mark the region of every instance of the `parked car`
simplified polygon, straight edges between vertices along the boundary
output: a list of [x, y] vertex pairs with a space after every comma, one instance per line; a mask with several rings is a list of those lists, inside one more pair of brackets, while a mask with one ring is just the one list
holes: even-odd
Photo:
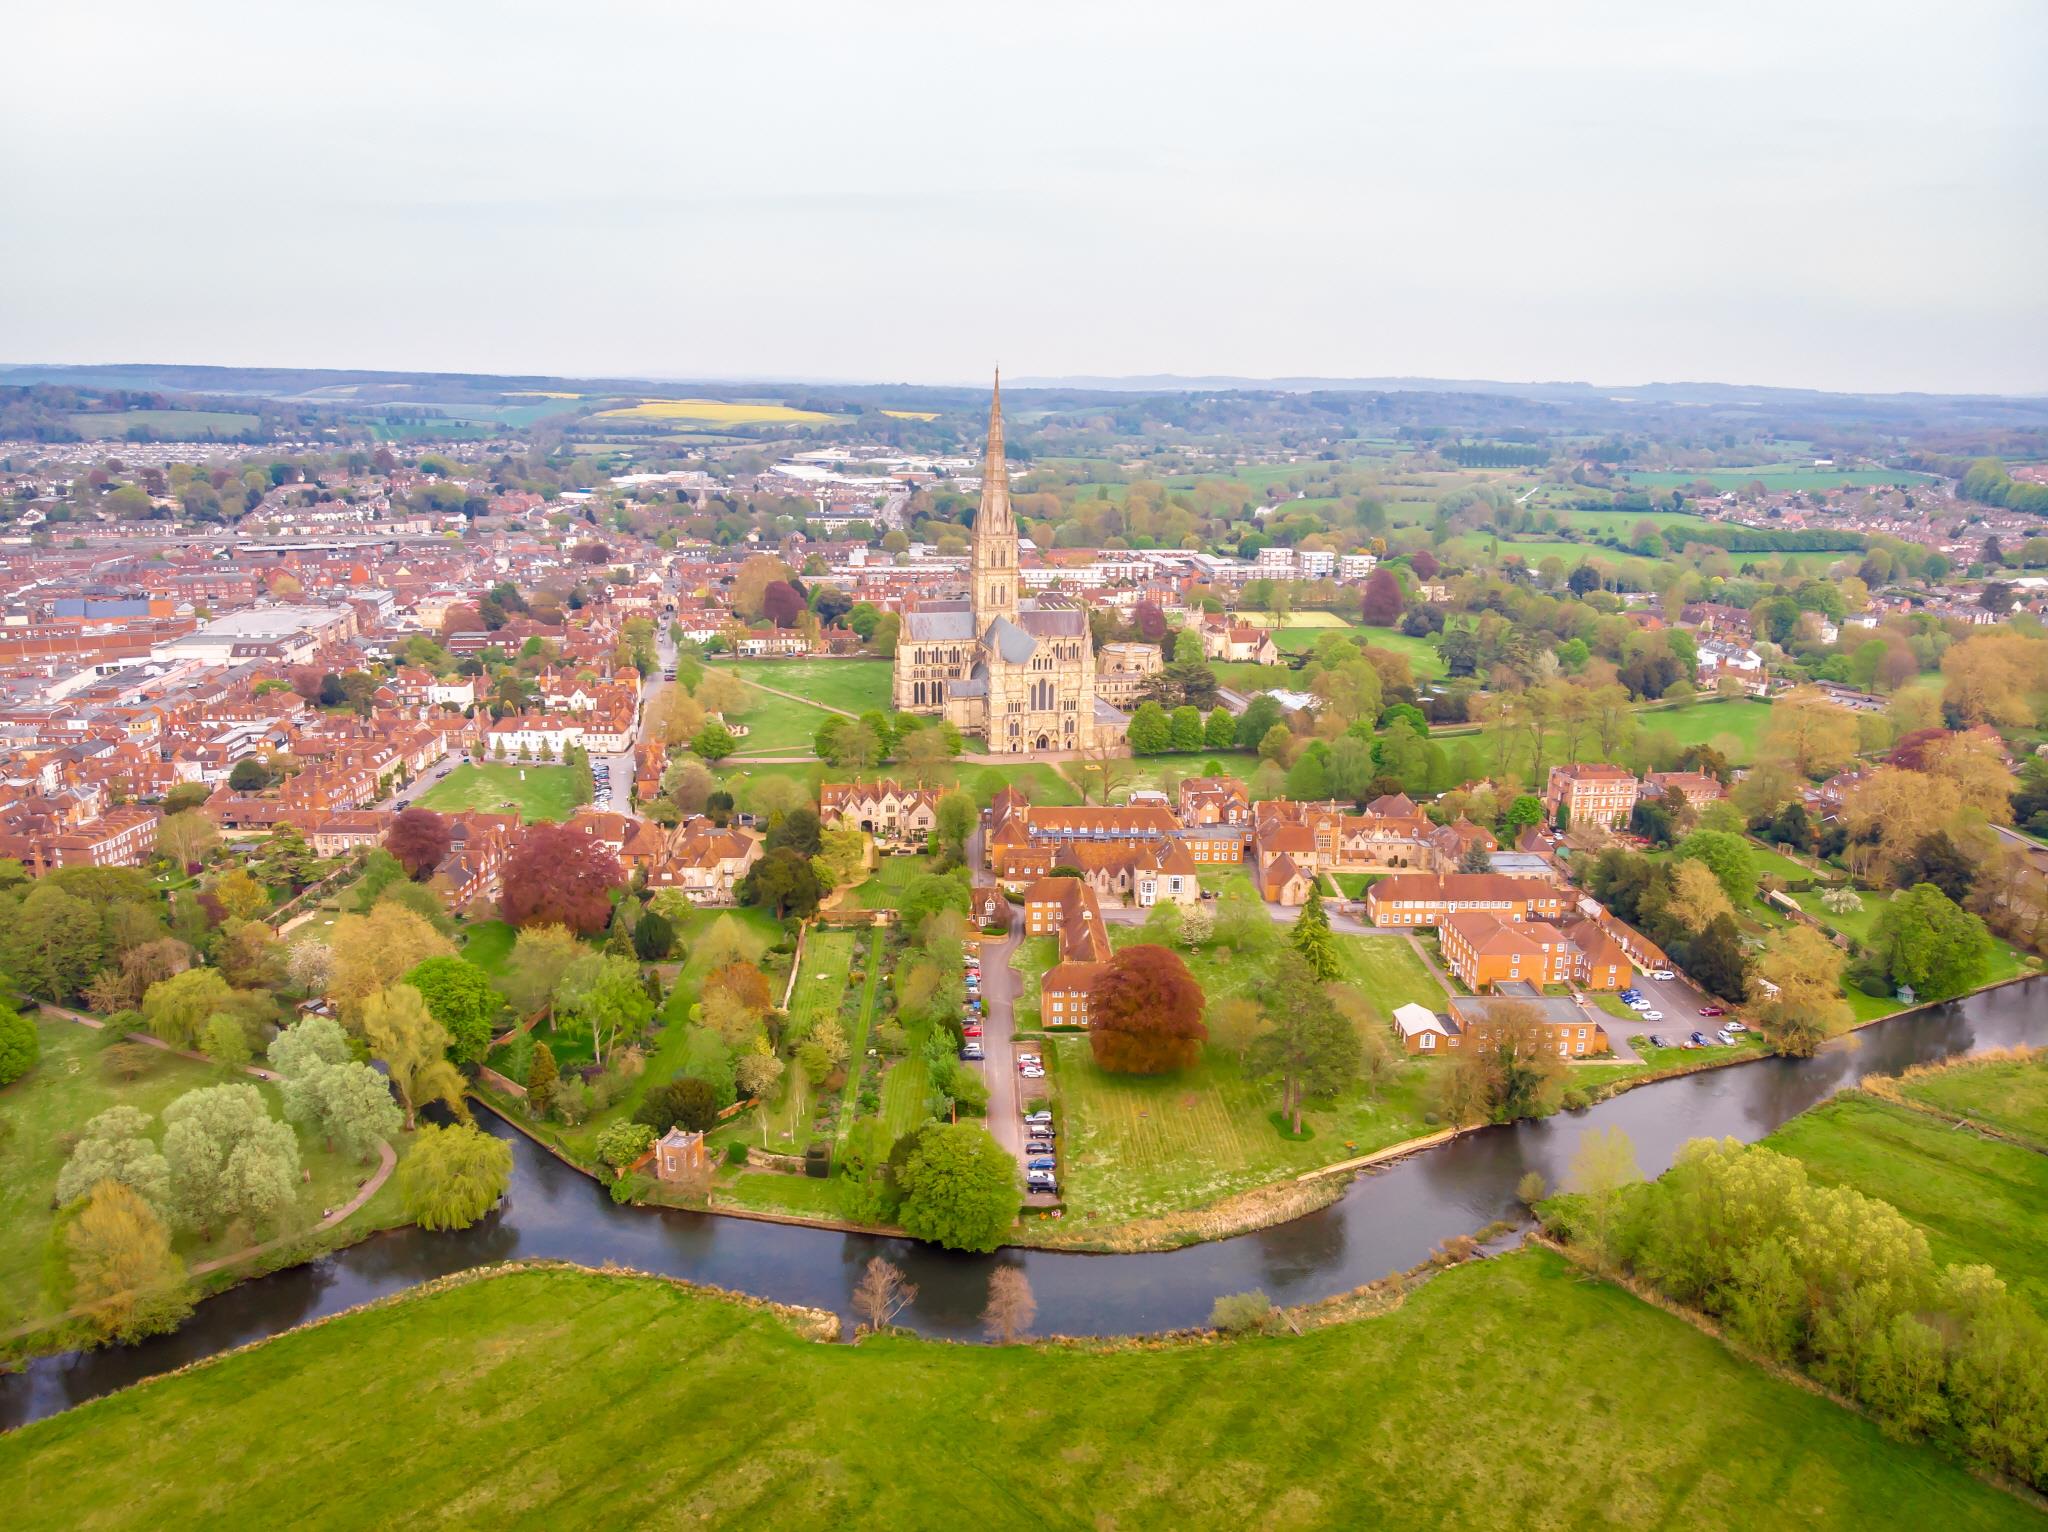
[[1725, 1007], [1710, 1004], [1699, 1008], [1698, 1014], [1702, 1017], [1718, 1017], [1725, 1014]]
[[1051, 1157], [1040, 1157], [1027, 1160], [1027, 1169], [1051, 1172], [1056, 1169], [1056, 1160]]
[[978, 1022], [968, 1022], [962, 1029], [964, 1038], [977, 1038], [983, 1036], [983, 1028]]
[[1738, 1020], [1730, 1019], [1724, 1025], [1723, 1031], [1739, 1035], [1745, 1033], [1749, 1030], [1745, 1024]]
[[1717, 1040], [1725, 1045], [1735, 1045], [1736, 1037], [1724, 1028], [1716, 1032]]
[[1052, 1115], [1049, 1110], [1041, 1109], [1025, 1115], [1024, 1120], [1027, 1124], [1041, 1123], [1048, 1124], [1052, 1123]]
[[1660, 1034], [1651, 1034], [1647, 1040], [1650, 1046], [1658, 1048], [1666, 1048], [1670, 1046], [1668, 1040]]
[[1046, 1079], [1046, 1071], [1040, 1066], [1030, 1066], [1021, 1071], [1022, 1078], [1029, 1079]]
[[1667, 968], [1663, 968], [1652, 971], [1649, 976], [1655, 981], [1673, 981], [1676, 976], [1674, 971]]
[[1645, 1009], [1641, 1013], [1644, 1020], [1654, 1023], [1661, 1022], [1664, 1018], [1663, 1012], [1655, 1009]]
[[958, 1057], [963, 1061], [970, 1062], [985, 1062], [985, 1054], [979, 1046], [967, 1046], [960, 1048]]
[[1058, 1195], [1058, 1186], [1052, 1172], [1027, 1172], [1027, 1191]]
[[1707, 1039], [1703, 1033], [1696, 1030], [1690, 1034], [1690, 1042], [1692, 1046], [1699, 1047], [1707, 1046]]

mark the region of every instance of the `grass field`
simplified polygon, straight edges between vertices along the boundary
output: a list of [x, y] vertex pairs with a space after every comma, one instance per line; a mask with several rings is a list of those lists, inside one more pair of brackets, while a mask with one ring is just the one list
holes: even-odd
[[932, 871], [930, 858], [919, 855], [886, 855], [878, 858], [878, 864], [864, 881], [854, 889], [852, 902], [861, 909], [892, 909], [898, 907], [910, 883]]
[[925, 1097], [929, 1081], [929, 1067], [922, 1057], [907, 1057], [892, 1063], [883, 1079], [881, 1115], [893, 1138], [899, 1138], [918, 1126], [926, 1118]]
[[1246, 626], [1287, 630], [1341, 630], [1354, 626], [1346, 617], [1334, 612], [1317, 610], [1291, 612], [1283, 617], [1268, 613], [1248, 611], [1236, 613], [1236, 620]]
[[169, 439], [232, 436], [255, 429], [262, 423], [257, 415], [236, 412], [166, 409], [141, 409], [114, 413], [77, 413], [70, 417], [74, 428], [87, 439], [119, 439], [135, 428], [145, 428], [158, 438]]
[[1131, 791], [1141, 788], [1158, 789], [1168, 773], [1176, 773], [1182, 778], [1206, 774], [1208, 764], [1213, 760], [1222, 770], [1222, 774], [1248, 779], [1260, 764], [1260, 758], [1250, 751], [1204, 751], [1136, 757], [1116, 763], [1120, 775], [1111, 796], [1118, 801], [1126, 799]]
[[1762, 1141], [1767, 1146], [1800, 1159], [1818, 1182], [1849, 1187], [1889, 1203], [1926, 1230], [1937, 1262], [1992, 1265], [2014, 1291], [2048, 1314], [2048, 1155], [1958, 1129], [1938, 1119], [1852, 1092], [1807, 1110]]
[[[1676, 745], [1705, 744], [1726, 746], [1732, 765], [1746, 765], [1753, 761], [1770, 714], [1770, 702], [1746, 698], [1730, 701], [1715, 699], [1698, 700], [1671, 707], [1640, 709], [1633, 714], [1639, 740], [1660, 734], [1667, 735]], [[1454, 725], [1431, 732], [1448, 750], [1457, 751], [1462, 740], [1471, 744], [1490, 760], [1486, 730]], [[1564, 742], [1561, 733], [1547, 736], [1545, 765], [1555, 764], [1563, 760]], [[1583, 762], [1600, 760], [1599, 742], [1589, 734], [1581, 739], [1579, 757]], [[1526, 741], [1518, 738], [1517, 758], [1524, 769], [1528, 765]], [[1485, 775], [1477, 758], [1467, 762], [1475, 776]]]
[[1358, 633], [1372, 646], [1401, 654], [1409, 660], [1412, 673], [1417, 680], [1440, 679], [1447, 674], [1446, 666], [1437, 648], [1430, 640], [1405, 634], [1393, 629], [1371, 627], [1358, 629]]
[[1943, 1068], [1931, 1070], [1903, 1081], [1900, 1088], [1904, 1095], [1948, 1114], [1992, 1126], [2024, 1138], [2048, 1151], [2048, 1054], [2037, 1050], [2031, 1057], [1957, 1061]]
[[808, 932], [804, 942], [803, 961], [789, 999], [787, 1037], [799, 1041], [821, 1021], [838, 1016], [844, 1002], [857, 942], [865, 943], [868, 933], [849, 930], [838, 931], [817, 927]]
[[477, 922], [468, 928], [463, 939], [462, 956], [491, 975], [496, 976], [504, 971], [517, 937], [517, 929], [502, 921]]
[[[72, 1142], [88, 1120], [115, 1105], [129, 1105], [153, 1116], [188, 1091], [226, 1083], [256, 1083], [274, 1115], [282, 1115], [277, 1089], [242, 1074], [164, 1053], [154, 1055], [142, 1076], [128, 1083], [107, 1074], [101, 1056], [112, 1035], [71, 1022], [38, 1016], [36, 1023], [42, 1058], [29, 1074], [0, 1093], [0, 1204], [0, 1329], [54, 1319], [69, 1305], [61, 1257], [51, 1251], [56, 1218], [51, 1196]], [[187, 1230], [178, 1234], [176, 1248], [189, 1264], [229, 1252], [276, 1233], [310, 1229], [329, 1208], [345, 1203], [376, 1168], [328, 1152], [317, 1137], [299, 1133], [301, 1164], [309, 1174], [279, 1230], [222, 1231], [208, 1241]], [[351, 1221], [348, 1230], [365, 1230], [401, 1222], [394, 1178]]]
[[779, 404], [692, 399], [648, 399], [636, 406], [600, 412], [592, 418], [599, 420], [618, 419], [641, 421], [684, 421], [715, 426], [770, 424], [814, 424], [829, 423], [840, 418], [829, 414], [799, 409]]
[[745, 692], [745, 701], [731, 720], [745, 725], [748, 732], [736, 741], [736, 756], [766, 756], [813, 755], [817, 730], [836, 715], [823, 708], [749, 686]]
[[464, 763], [415, 800], [417, 806], [447, 813], [468, 810], [495, 812], [517, 811], [525, 822], [566, 820], [579, 804], [579, 770], [567, 766], [476, 764]]
[[[768, 1312], [646, 1278], [577, 1271], [509, 1272], [338, 1318], [0, 1437], [0, 1479], [16, 1485], [9, 1525], [21, 1532], [153, 1532], [177, 1526], [688, 1526], [808, 1528], [1286, 1527], [1291, 1529], [1484, 1527], [2013, 1528], [2039, 1526], [2037, 1513], [1926, 1448], [1889, 1443], [1870, 1422], [1745, 1364], [1686, 1324], [1535, 1249], [1455, 1269], [1425, 1284], [1391, 1314], [1265, 1339], [1133, 1349], [952, 1347], [894, 1335], [851, 1346], [816, 1345]], [[208, 1451], [195, 1457], [188, 1426], [205, 1420]], [[969, 1441], [1004, 1442], [963, 1466]], [[957, 1443], [958, 1450], [906, 1451], [912, 1442]]]
[[802, 697], [825, 707], [858, 714], [869, 710], [890, 711], [893, 663], [883, 659], [849, 659], [845, 660], [762, 660], [719, 662], [718, 667], [745, 679]]
[[[1284, 1176], [1427, 1133], [1430, 1065], [1397, 1061], [1392, 1082], [1375, 1098], [1358, 1089], [1311, 1108], [1304, 1119], [1315, 1135], [1301, 1142], [1284, 1139], [1269, 1120], [1279, 1101], [1273, 1082], [1248, 1080], [1234, 1057], [1212, 1048], [1197, 1066], [1177, 1076], [1142, 1078], [1106, 1074], [1095, 1066], [1085, 1037], [1052, 1039], [1054, 1092], [1066, 1136], [1065, 1195], [1075, 1217], [1107, 1223], [1205, 1204]], [[1338, 936], [1344, 981], [1365, 999], [1383, 1026], [1395, 1007], [1411, 1000], [1438, 1008], [1444, 991], [1404, 939]], [[1258, 996], [1263, 967], [1254, 955], [1211, 946], [1182, 953], [1212, 1005], [1223, 997]], [[1015, 967], [1033, 979], [1051, 954], [1021, 949]], [[1143, 939], [1140, 928], [1117, 925], [1112, 936], [1119, 948]]]

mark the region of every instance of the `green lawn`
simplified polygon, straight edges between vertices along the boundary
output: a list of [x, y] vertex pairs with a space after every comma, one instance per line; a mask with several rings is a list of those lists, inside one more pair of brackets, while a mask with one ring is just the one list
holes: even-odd
[[834, 1219], [844, 1217], [843, 1195], [846, 1182], [837, 1175], [821, 1178], [775, 1171], [747, 1170], [719, 1183], [716, 1199], [752, 1209]]
[[[2038, 1513], [1926, 1448], [1889, 1442], [1865, 1419], [1746, 1365], [1689, 1325], [1535, 1250], [1439, 1275], [1389, 1314], [1261, 1340], [1144, 1348], [986, 1348], [887, 1336], [850, 1347], [814, 1344], [771, 1313], [647, 1278], [576, 1271], [523, 1270], [402, 1297], [106, 1398], [0, 1438], [0, 1479], [18, 1486], [9, 1523], [20, 1532], [105, 1532], [185, 1526], [688, 1526], [809, 1528], [1286, 1527], [1293, 1529], [1487, 1527], [1993, 1528], [2038, 1526]], [[1002, 1441], [1001, 1452], [920, 1451], [905, 1442]], [[192, 1452], [191, 1422], [206, 1421], [207, 1452]]]
[[1254, 752], [1230, 750], [1158, 754], [1134, 758], [1117, 762], [1118, 776], [1110, 797], [1116, 801], [1126, 801], [1132, 791], [1142, 788], [1160, 789], [1167, 773], [1176, 773], [1181, 779], [1209, 774], [1207, 768], [1211, 761], [1222, 768], [1221, 774], [1247, 780], [1260, 764], [1260, 758]]
[[730, 719], [746, 726], [748, 732], [737, 740], [736, 756], [812, 755], [818, 729], [835, 715], [825, 709], [748, 686], [742, 708]]
[[[1036, 1031], [1042, 1026], [1041, 987], [1043, 974], [1058, 961], [1057, 941], [1052, 935], [1021, 938], [1012, 956], [1010, 965], [1020, 978], [1013, 1006], [1013, 1024], [1016, 1031]], [[1112, 930], [1127, 930], [1132, 928], [1112, 928]]]
[[741, 678], [807, 699], [825, 708], [855, 713], [891, 710], [893, 662], [886, 659], [850, 659], [842, 660], [759, 660], [719, 662], [717, 668], [728, 670]]
[[922, 855], [883, 855], [865, 881], [853, 890], [853, 904], [861, 910], [898, 909], [911, 882], [932, 872], [932, 859]]
[[1889, 1203], [1927, 1231], [1936, 1261], [1993, 1266], [2015, 1292], [2048, 1313], [2048, 1155], [1962, 1130], [1928, 1116], [1857, 1093], [1837, 1097], [1795, 1117], [1762, 1142], [1767, 1146], [1800, 1159], [1818, 1182], [1849, 1187]]
[[881, 1115], [893, 1138], [899, 1138], [919, 1125], [926, 1118], [925, 1099], [929, 1081], [929, 1067], [921, 1056], [911, 1056], [892, 1062], [883, 1079]]
[[468, 927], [463, 940], [462, 954], [466, 959], [494, 977], [503, 973], [517, 938], [517, 929], [504, 921], [493, 920], [476, 923]]
[[1409, 660], [1412, 673], [1417, 680], [1440, 679], [1447, 674], [1446, 666], [1435, 644], [1429, 639], [1411, 636], [1391, 628], [1367, 627], [1358, 630], [1371, 646], [1399, 653]]
[[[1768, 718], [1770, 703], [1747, 698], [1733, 701], [1702, 699], [1670, 707], [1655, 706], [1636, 710], [1633, 715], [1638, 731], [1638, 744], [1654, 735], [1667, 734], [1675, 745], [1706, 744], [1727, 749], [1731, 765], [1747, 765], [1754, 759], [1762, 730]], [[1492, 757], [1488, 731], [1460, 724], [1433, 730], [1431, 735], [1453, 752], [1463, 751], [1474, 774], [1483, 774]], [[1546, 735], [1545, 767], [1564, 760], [1565, 743], [1561, 732]], [[1580, 738], [1579, 759], [1585, 762], [1602, 759], [1598, 739], [1589, 731]], [[1526, 740], [1517, 732], [1514, 758], [1523, 769], [1528, 765]]]
[[1957, 1061], [1945, 1067], [1928, 1071], [1902, 1082], [1900, 1089], [1909, 1097], [1949, 1114], [1990, 1125], [2025, 1138], [2048, 1151], [2048, 1053], [2037, 1051], [2029, 1057]]
[[476, 811], [498, 812], [515, 811], [526, 821], [565, 821], [580, 803], [578, 771], [566, 766], [491, 764], [463, 764], [415, 800], [417, 806], [441, 812]]
[[801, 1041], [820, 1021], [837, 1017], [844, 1003], [857, 941], [864, 946], [868, 933], [849, 930], [831, 930], [820, 926], [812, 928], [805, 937], [802, 964], [789, 1000], [786, 1040]]
[[[61, 1255], [53, 1250], [56, 1214], [50, 1203], [56, 1182], [76, 1135], [93, 1116], [116, 1105], [129, 1105], [153, 1116], [188, 1091], [225, 1083], [256, 1083], [275, 1115], [282, 1115], [277, 1088], [240, 1073], [162, 1053], [153, 1053], [146, 1071], [132, 1083], [117, 1080], [105, 1071], [102, 1054], [115, 1035], [52, 1017], [35, 1018], [42, 1056], [30, 1073], [0, 1093], [0, 1257], [0, 1330], [56, 1318], [68, 1305]], [[208, 1241], [187, 1230], [177, 1235], [179, 1254], [192, 1264], [281, 1233], [307, 1230], [329, 1209], [346, 1202], [377, 1167], [329, 1153], [317, 1137], [300, 1132], [301, 1164], [310, 1174], [279, 1229], [259, 1229], [251, 1236], [223, 1231]], [[394, 1177], [349, 1223], [348, 1230], [363, 1231], [400, 1222]]]

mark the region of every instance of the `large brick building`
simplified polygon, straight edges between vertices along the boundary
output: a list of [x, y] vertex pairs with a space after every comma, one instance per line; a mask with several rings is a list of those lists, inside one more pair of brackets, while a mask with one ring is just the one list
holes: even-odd
[[1377, 926], [1438, 927], [1447, 916], [1471, 912], [1485, 913], [1507, 922], [1561, 919], [1573, 900], [1567, 891], [1545, 880], [1488, 873], [1400, 874], [1381, 879], [1368, 888], [1366, 900], [1368, 918]]
[[1616, 829], [1629, 821], [1640, 787], [1634, 773], [1622, 767], [1595, 763], [1580, 763], [1551, 768], [1544, 801], [1554, 819], [1561, 803], [1566, 811], [1566, 822], [1573, 827], [1597, 825]]

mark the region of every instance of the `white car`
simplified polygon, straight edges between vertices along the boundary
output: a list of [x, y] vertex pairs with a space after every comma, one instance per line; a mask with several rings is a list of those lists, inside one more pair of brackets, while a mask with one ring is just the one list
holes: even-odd
[[1625, 1002], [1630, 1008], [1639, 1012], [1648, 1012], [1651, 1008], [1651, 1003], [1645, 999], [1630, 1000]]
[[1649, 977], [1657, 981], [1673, 981], [1676, 976], [1674, 971], [1667, 969], [1659, 969], [1650, 972]]
[[1644, 1020], [1654, 1023], [1663, 1021], [1664, 1017], [1662, 1012], [1651, 1008], [1641, 1013]]

